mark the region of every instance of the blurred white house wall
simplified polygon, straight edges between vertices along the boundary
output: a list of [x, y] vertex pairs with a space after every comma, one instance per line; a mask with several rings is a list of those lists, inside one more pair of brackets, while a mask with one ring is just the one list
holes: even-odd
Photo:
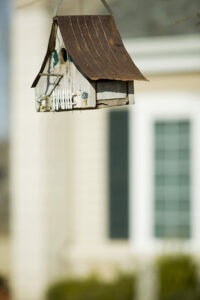
[[[104, 141], [106, 136], [106, 125], [105, 112], [98, 112], [59, 114], [36, 114], [34, 106], [34, 91], [29, 88], [39, 70], [46, 51], [50, 30], [51, 16], [46, 8], [39, 3], [33, 5], [17, 9], [13, 17], [12, 70], [12, 98], [11, 121], [11, 183], [12, 195], [12, 267], [11, 274], [14, 300], [22, 299], [36, 300], [43, 299], [48, 282], [62, 275], [69, 275], [72, 270], [78, 268], [79, 273], [85, 272], [88, 267], [84, 260], [86, 255], [91, 258], [87, 251], [90, 245], [95, 252], [104, 241], [105, 221], [104, 205], [106, 192], [106, 145]], [[73, 257], [78, 258], [76, 266], [73, 263]]]
[[[199, 222], [198, 218], [199, 206], [199, 166], [200, 162], [199, 151], [199, 132], [200, 128], [199, 117], [200, 105], [199, 101], [200, 91], [200, 45], [199, 36], [195, 35], [183, 36], [155, 38], [147, 39], [129, 40], [125, 41], [129, 52], [135, 54], [135, 62], [140, 65], [151, 81], [147, 84], [139, 84], [136, 96], [136, 104], [131, 113], [130, 128], [131, 126], [130, 139], [130, 158], [131, 164], [130, 179], [132, 183], [130, 186], [130, 199], [131, 203], [130, 224], [132, 249], [139, 254], [158, 254], [167, 251], [185, 251], [197, 254], [200, 247]], [[190, 235], [185, 239], [175, 235], [170, 238], [157, 238], [155, 232], [155, 223], [156, 213], [155, 208], [156, 178], [156, 158], [155, 156], [156, 138], [154, 129], [157, 123], [164, 123], [167, 125], [178, 125], [174, 123], [188, 122], [190, 129], [190, 134], [188, 147], [190, 148], [189, 170], [187, 176], [190, 176], [189, 182], [185, 182], [185, 187], [189, 185], [189, 218]], [[168, 186], [168, 199], [176, 199], [176, 196], [169, 194], [173, 191], [173, 186]], [[175, 151], [175, 149], [169, 145], [165, 145], [165, 151]], [[170, 178], [176, 173], [169, 169]], [[168, 163], [174, 162], [176, 165], [176, 161], [173, 157]], [[177, 172], [180, 172], [180, 165], [177, 165]], [[175, 222], [172, 217], [170, 222]], [[181, 212], [181, 202], [179, 202], [180, 208]], [[171, 206], [171, 212], [172, 216], [173, 210]], [[175, 181], [170, 183], [175, 185]], [[176, 144], [173, 140], [172, 144]]]
[[200, 59], [199, 55], [200, 47], [200, 40], [197, 34], [190, 35], [168, 36], [149, 38], [127, 39], [124, 40], [126, 46], [131, 56], [134, 56], [135, 60], [140, 66], [144, 72], [152, 75], [173, 74], [182, 73], [199, 72]]
[[[32, 102], [34, 96], [33, 92], [30, 88], [33, 75], [37, 72], [46, 49], [46, 44], [48, 39], [47, 34], [49, 30], [49, 20], [46, 9], [39, 4], [30, 7], [19, 9], [13, 12], [11, 56], [12, 54], [12, 88], [11, 125], [11, 197], [12, 203], [11, 207], [12, 213], [12, 271], [11, 269], [12, 279], [13, 295], [14, 299], [41, 299], [46, 282], [46, 242], [47, 238], [46, 223], [46, 195], [47, 187], [45, 186], [46, 176], [45, 164], [46, 150], [46, 136], [45, 132], [48, 124], [45, 118], [42, 118], [34, 113]], [[23, 3], [17, 2], [16, 6]]]
[[1, 236], [0, 239], [0, 258], [1, 256], [0, 263], [0, 273], [7, 277], [10, 276], [10, 244], [10, 240], [9, 236]]
[[[151, 164], [153, 164], [152, 144], [154, 139], [152, 126], [155, 120], [182, 119], [191, 119], [195, 129], [192, 132], [192, 141], [196, 140], [199, 123], [199, 104], [198, 100], [200, 92], [198, 58], [193, 68], [184, 70], [176, 69], [174, 62], [171, 69], [161, 71], [163, 63], [162, 50], [156, 52], [146, 50], [143, 57], [139, 50], [133, 58], [136, 63], [150, 80], [149, 84], [136, 82], [136, 104], [129, 112], [130, 155], [129, 168], [130, 173], [129, 184], [130, 189], [129, 206], [130, 238], [111, 238], [109, 234], [109, 173], [109, 153], [110, 111], [104, 110], [85, 112], [73, 112], [54, 114], [39, 114], [34, 111], [34, 91], [29, 88], [40, 67], [46, 50], [50, 29], [50, 17], [45, 7], [36, 4], [30, 8], [16, 11], [13, 21], [12, 69], [11, 156], [12, 210], [12, 282], [15, 300], [42, 300], [48, 283], [64, 276], [84, 275], [96, 272], [108, 277], [112, 276], [120, 269], [132, 269], [138, 263], [133, 259], [141, 253], [152, 254], [157, 253], [157, 241], [162, 246], [165, 240], [154, 239], [153, 224], [154, 217], [152, 189], [153, 183], [153, 173]], [[192, 150], [196, 164], [193, 173], [194, 183], [192, 211], [194, 215], [192, 227], [192, 250], [199, 250], [198, 220], [197, 216], [198, 206], [197, 200], [198, 194], [198, 168], [199, 160], [198, 143], [192, 143]], [[141, 41], [129, 41], [132, 48], [140, 49]], [[173, 42], [172, 56], [176, 51], [176, 40], [168, 38], [167, 43]], [[151, 67], [145, 63], [147, 55], [150, 57]], [[145, 50], [152, 41], [146, 40]], [[153, 61], [158, 68], [155, 72]], [[160, 46], [159, 39], [154, 42]], [[162, 38], [161, 45], [166, 41]], [[184, 36], [186, 45], [188, 39]]]
[[10, 273], [10, 241], [9, 218], [9, 173], [8, 175], [9, 168], [8, 163], [9, 165], [9, 146], [7, 141], [2, 141], [0, 138], [0, 272], [1, 276], [9, 277]]

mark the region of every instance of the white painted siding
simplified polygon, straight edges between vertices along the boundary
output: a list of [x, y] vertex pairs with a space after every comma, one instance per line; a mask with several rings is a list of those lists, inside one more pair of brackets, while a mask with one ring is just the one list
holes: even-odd
[[[18, 11], [13, 26], [13, 36], [14, 42], [12, 46], [13, 76], [12, 80], [11, 145], [12, 223], [13, 242], [12, 247], [12, 282], [14, 294], [14, 300], [41, 300], [47, 284], [56, 278], [72, 274], [83, 274], [96, 270], [100, 271], [105, 276], [109, 273], [116, 272], [116, 267], [128, 269], [134, 265], [132, 261], [133, 255], [142, 253], [150, 254], [162, 249], [162, 244], [153, 239], [152, 232], [153, 213], [151, 196], [152, 192], [152, 122], [157, 118], [182, 118], [186, 116], [191, 119], [193, 126], [193, 225], [193, 239], [186, 247], [199, 252], [200, 233], [199, 229], [199, 196], [198, 185], [200, 165], [198, 135], [200, 131], [199, 100], [199, 78], [196, 74], [164, 78], [153, 76], [150, 83], [136, 83], [136, 105], [132, 108], [131, 131], [131, 169], [130, 178], [131, 194], [130, 215], [131, 241], [110, 241], [107, 236], [108, 196], [108, 180], [107, 133], [108, 127], [107, 118], [108, 110], [84, 112], [68, 112], [56, 114], [36, 114], [34, 107], [34, 91], [30, 89], [30, 85], [38, 71], [46, 50], [51, 24], [51, 20], [45, 10], [36, 5], [25, 11]], [[147, 84], [152, 93], [141, 93]], [[180, 94], [180, 85], [183, 89]]]
[[12, 283], [14, 298], [22, 300], [28, 299], [32, 300], [41, 299], [46, 281], [46, 260], [45, 262], [46, 248], [45, 199], [44, 195], [46, 191], [45, 182], [46, 171], [44, 165], [45, 154], [44, 147], [45, 133], [47, 124], [45, 118], [35, 114], [34, 109], [34, 92], [30, 88], [32, 80], [38, 70], [42, 57], [46, 50], [48, 17], [45, 10], [37, 5], [29, 9], [17, 11], [13, 17], [12, 32], [12, 96], [11, 119], [11, 174], [12, 204], [11, 208], [12, 212]]

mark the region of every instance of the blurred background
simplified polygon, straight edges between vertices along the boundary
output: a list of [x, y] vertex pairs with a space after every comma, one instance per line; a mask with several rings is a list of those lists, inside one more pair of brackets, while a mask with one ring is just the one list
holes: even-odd
[[[1, 89], [0, 108], [0, 300], [12, 299], [17, 300], [64, 300], [103, 299], [173, 300], [179, 298], [186, 300], [200, 300], [199, 264], [200, 260], [200, 188], [200, 38], [200, 6], [198, 0], [148, 0], [112, 0], [108, 1], [125, 44], [135, 63], [150, 82], [135, 82], [135, 94], [136, 104], [132, 107], [118, 109], [52, 114], [35, 113], [34, 92], [30, 87], [41, 66], [47, 47], [53, 14], [57, 2], [52, 0], [0, 0], [0, 65], [0, 85]], [[100, 0], [63, 0], [57, 14], [103, 14], [107, 13]]]

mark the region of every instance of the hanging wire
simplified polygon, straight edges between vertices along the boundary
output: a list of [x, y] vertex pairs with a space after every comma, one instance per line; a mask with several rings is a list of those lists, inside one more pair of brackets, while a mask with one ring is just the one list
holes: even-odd
[[198, 11], [192, 15], [181, 18], [164, 25], [158, 30], [157, 31], [158, 34], [162, 34], [163, 33], [165, 29], [175, 26], [179, 25], [180, 24], [185, 23], [193, 19], [196, 20], [197, 20], [196, 26], [200, 26], [200, 11]]
[[[19, 5], [15, 8], [19, 9], [23, 9], [27, 7], [31, 6], [39, 2], [40, 2], [45, 0], [34, 0], [30, 1], [30, 2]], [[56, 16], [59, 8], [63, 1], [64, 0], [57, 0], [54, 8], [53, 15], [54, 16]], [[106, 0], [101, 0], [101, 2], [102, 2], [104, 6], [111, 15], [113, 15], [113, 13], [111, 7], [109, 5]]]
[[106, 0], [101, 0], [101, 1], [107, 10], [110, 14], [111, 15], [113, 15], [113, 12], [111, 8], [107, 2]]
[[[107, 2], [106, 0], [101, 0], [101, 1], [106, 9], [109, 13], [109, 14], [113, 15], [113, 13], [111, 8]], [[53, 15], [55, 17], [57, 14], [59, 8], [63, 1], [64, 0], [57, 0], [57, 3], [56, 3]], [[82, 6], [79, 0], [79, 5], [82, 12]]]
[[[59, 8], [63, 1], [64, 0], [57, 0], [57, 2], [54, 9], [53, 16], [55, 17], [57, 14]], [[106, 0], [101, 0], [101, 1], [109, 13], [109, 14], [113, 15], [113, 14], [112, 10], [110, 6]], [[79, 6], [82, 13], [83, 9], [82, 2], [80, 2], [80, 0], [79, 1]]]
[[194, 14], [183, 18], [175, 21], [170, 25], [177, 25], [177, 24], [185, 22], [190, 20], [194, 18], [200, 18], [200, 11], [199, 11]]
[[55, 5], [53, 13], [53, 17], [57, 16], [57, 13], [59, 8], [63, 1], [64, 0], [57, 0], [56, 4]]
[[[195, 18], [199, 19], [200, 15], [200, 11], [199, 11], [194, 14], [189, 16], [186, 16], [183, 18], [178, 19], [171, 23], [166, 25], [162, 26], [163, 29], [168, 27], [177, 25], [181, 23], [184, 23], [190, 20]], [[35, 5], [35, 4], [40, 2], [44, 2], [46, 0], [33, 0], [31, 1], [17, 6], [16, 9], [24, 9], [31, 6]], [[113, 15], [113, 12], [111, 8], [106, 0], [101, 0], [104, 6], [111, 15]], [[63, 1], [64, 0], [57, 0], [57, 2], [54, 9], [53, 15], [56, 16], [57, 13], [60, 6]], [[198, 21], [197, 26], [200, 25], [200, 21], [199, 23]]]

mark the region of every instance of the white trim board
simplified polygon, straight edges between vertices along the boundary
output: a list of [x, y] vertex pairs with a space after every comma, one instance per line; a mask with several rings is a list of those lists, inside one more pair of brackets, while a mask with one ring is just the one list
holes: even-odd
[[[199, 94], [193, 93], [186, 93], [162, 93], [142, 94], [138, 96], [139, 100], [137, 105], [131, 112], [130, 124], [131, 128], [130, 133], [130, 188], [130, 241], [133, 252], [139, 254], [157, 254], [166, 251], [181, 251], [190, 251], [194, 253], [198, 253], [200, 248], [200, 233], [199, 229], [200, 225], [199, 213], [200, 207], [199, 197], [200, 197], [199, 183], [200, 173], [200, 140], [199, 136], [200, 128], [200, 111]], [[191, 238], [184, 241], [173, 241], [155, 238], [153, 230], [154, 213], [153, 204], [153, 191], [154, 187], [153, 178], [153, 141], [154, 137], [153, 132], [153, 124], [158, 120], [184, 120], [186, 119], [191, 121], [191, 149], [192, 153], [191, 168]]]
[[200, 39], [199, 35], [183, 35], [178, 36], [162, 37], [157, 37], [137, 39], [128, 39], [124, 40], [125, 45], [129, 53], [136, 64], [146, 75], [151, 74], [173, 73], [184, 72], [200, 72]]

